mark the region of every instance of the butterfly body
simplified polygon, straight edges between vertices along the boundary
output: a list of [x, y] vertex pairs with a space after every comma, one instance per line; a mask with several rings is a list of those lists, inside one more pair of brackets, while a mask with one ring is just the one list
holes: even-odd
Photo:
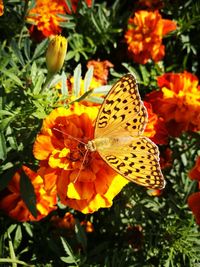
[[127, 179], [141, 185], [155, 189], [163, 189], [165, 186], [165, 181], [160, 169], [159, 160], [159, 151], [157, 146], [148, 138], [143, 135], [148, 119], [148, 114], [140, 97], [135, 77], [131, 74], [127, 74], [120, 79], [111, 89], [105, 99], [99, 111], [95, 126], [94, 139], [89, 141], [85, 146], [86, 150], [93, 152], [93, 151], [97, 151], [105, 162], [111, 166], [117, 172]]
[[105, 151], [106, 149], [110, 150], [113, 149], [117, 150], [120, 147], [124, 145], [130, 145], [134, 138], [130, 136], [124, 136], [120, 137], [107, 137], [97, 138], [93, 140], [89, 141], [88, 140], [88, 144], [86, 144], [86, 149], [90, 150], [91, 152], [96, 151]]

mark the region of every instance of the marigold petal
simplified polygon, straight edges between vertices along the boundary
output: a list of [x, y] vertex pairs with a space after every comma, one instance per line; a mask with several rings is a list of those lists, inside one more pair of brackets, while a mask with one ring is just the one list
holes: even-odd
[[33, 153], [36, 159], [37, 158], [39, 160], [46, 160], [51, 153], [53, 149], [54, 151], [54, 146], [52, 145], [51, 138], [50, 136], [42, 135], [38, 135], [33, 147]]

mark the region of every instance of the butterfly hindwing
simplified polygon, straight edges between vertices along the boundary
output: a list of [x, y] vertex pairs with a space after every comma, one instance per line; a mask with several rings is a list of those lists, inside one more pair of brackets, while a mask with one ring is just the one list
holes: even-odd
[[136, 139], [128, 146], [119, 147], [118, 149], [114, 148], [115, 149], [101, 150], [100, 148], [99, 152], [102, 158], [114, 169], [120, 174], [127, 179], [138, 184], [151, 188], [157, 189], [161, 189], [165, 187], [165, 182], [159, 166], [159, 154], [157, 146], [150, 140], [146, 137], [141, 137]]

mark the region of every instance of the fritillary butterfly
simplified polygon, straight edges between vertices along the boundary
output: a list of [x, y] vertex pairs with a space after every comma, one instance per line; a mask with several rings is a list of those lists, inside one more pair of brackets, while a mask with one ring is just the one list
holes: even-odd
[[101, 107], [96, 121], [94, 139], [90, 141], [86, 145], [86, 149], [90, 151], [97, 151], [105, 162], [111, 166], [117, 172], [127, 179], [140, 185], [155, 189], [161, 189], [165, 187], [165, 182], [159, 164], [159, 152], [157, 146], [149, 139], [143, 135], [143, 134], [148, 118], [147, 112], [140, 97], [135, 77], [130, 74], [127, 74], [120, 79], [111, 89], [104, 101]]

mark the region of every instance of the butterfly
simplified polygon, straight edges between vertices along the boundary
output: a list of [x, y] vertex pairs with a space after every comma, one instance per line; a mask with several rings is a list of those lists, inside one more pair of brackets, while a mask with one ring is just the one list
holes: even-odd
[[143, 186], [154, 189], [163, 189], [165, 186], [165, 181], [160, 168], [159, 161], [159, 151], [157, 146], [149, 139], [143, 135], [148, 119], [148, 115], [145, 107], [140, 97], [137, 85], [136, 79], [132, 74], [127, 74], [120, 79], [111, 89], [105, 98], [97, 117], [94, 134], [94, 139], [89, 141], [85, 146], [88, 151], [97, 151], [103, 160], [117, 172], [124, 177], [129, 180]]

